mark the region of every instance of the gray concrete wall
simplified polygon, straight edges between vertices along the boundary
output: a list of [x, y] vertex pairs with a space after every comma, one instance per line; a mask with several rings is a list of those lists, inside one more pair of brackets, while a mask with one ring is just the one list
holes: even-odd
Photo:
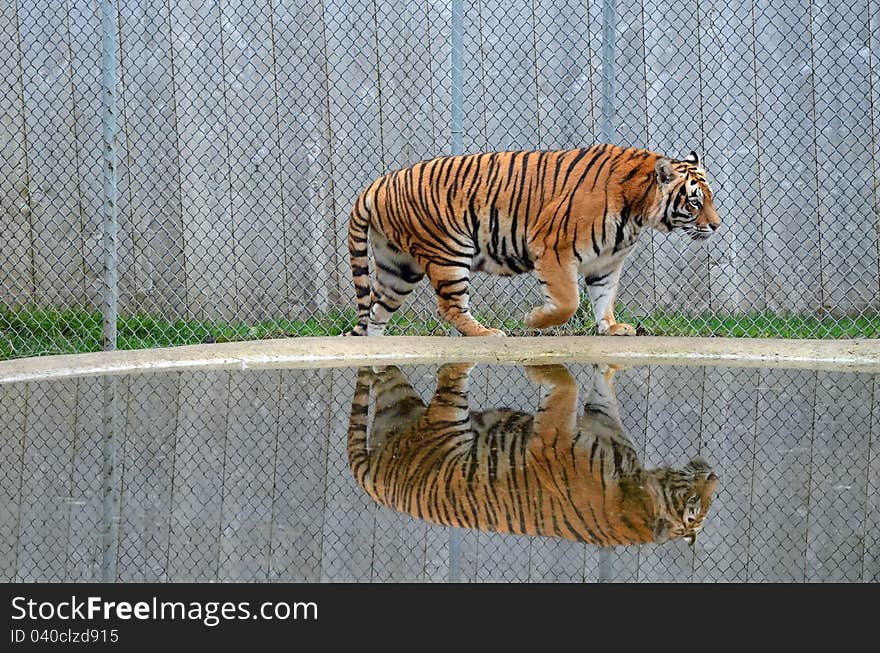
[[[252, 321], [281, 315], [296, 318], [354, 304], [345, 242], [347, 214], [359, 190], [383, 172], [449, 151], [449, 3], [430, 0], [269, 0], [265, 2], [120, 0], [120, 309], [179, 317]], [[616, 95], [612, 126], [617, 142], [681, 156], [696, 148], [704, 157], [725, 227], [707, 247], [667, 235], [646, 235], [625, 270], [621, 301], [637, 312], [659, 307], [691, 312], [877, 310], [880, 282], [877, 233], [880, 144], [878, 3], [793, 0], [709, 4], [686, 0], [619, 0], [615, 68]], [[101, 270], [99, 29], [94, 2], [0, 1], [0, 202], [3, 255], [0, 302], [60, 307], [97, 306]], [[464, 20], [464, 149], [584, 147], [598, 140], [602, 82], [602, 1], [466, 0]], [[532, 303], [539, 291], [531, 278], [480, 279], [473, 306], [502, 318]], [[424, 286], [408, 305], [423, 317], [434, 313], [433, 294]]]

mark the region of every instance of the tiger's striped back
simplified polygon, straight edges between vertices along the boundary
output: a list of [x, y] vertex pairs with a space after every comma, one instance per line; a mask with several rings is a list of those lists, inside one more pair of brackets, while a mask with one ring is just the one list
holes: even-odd
[[[501, 334], [478, 323], [471, 317], [468, 297], [471, 274], [481, 272], [506, 276], [534, 271], [541, 282], [547, 302], [527, 315], [525, 323], [537, 329], [564, 323], [577, 309], [579, 298], [576, 275], [586, 276], [600, 334], [627, 331], [614, 325], [613, 306], [622, 265], [644, 227], [666, 231], [682, 228], [695, 238], [707, 238], [720, 224], [704, 172], [696, 157], [673, 161], [653, 151], [599, 144], [590, 148], [553, 151], [515, 151], [439, 157], [381, 176], [360, 194], [350, 214], [348, 246], [357, 301], [357, 323], [351, 335], [381, 334], [389, 318], [426, 274], [437, 295], [441, 316], [466, 335]], [[372, 246], [374, 272], [371, 280], [367, 245]]]

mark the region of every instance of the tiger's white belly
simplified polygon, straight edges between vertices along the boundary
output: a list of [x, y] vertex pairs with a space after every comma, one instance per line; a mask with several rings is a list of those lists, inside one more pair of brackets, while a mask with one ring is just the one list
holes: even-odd
[[[533, 262], [517, 259], [509, 263], [497, 260], [489, 256], [481, 254], [473, 258], [470, 267], [471, 271], [503, 276], [511, 276], [530, 272], [533, 268]], [[581, 262], [578, 267], [578, 274], [585, 276], [601, 276], [619, 267], [630, 252], [633, 247], [629, 247], [610, 255], [603, 255], [586, 259]]]
[[578, 267], [578, 273], [583, 276], [588, 277], [601, 277], [620, 267], [632, 248], [632, 247], [619, 251], [612, 255], [605, 255], [589, 259], [583, 260]]

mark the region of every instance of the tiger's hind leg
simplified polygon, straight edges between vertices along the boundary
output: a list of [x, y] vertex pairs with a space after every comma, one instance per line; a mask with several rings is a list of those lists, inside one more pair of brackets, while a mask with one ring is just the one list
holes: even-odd
[[573, 257], [559, 259], [554, 252], [550, 252], [535, 262], [535, 273], [541, 285], [546, 300], [545, 304], [532, 310], [525, 318], [525, 324], [532, 328], [541, 329], [562, 324], [570, 319], [579, 306], [579, 297], [577, 281], [577, 267]]
[[387, 366], [374, 373], [375, 409], [372, 427], [369, 436], [369, 447], [371, 451], [381, 450], [391, 441], [410, 430], [422, 417], [426, 409], [424, 402], [398, 367], [394, 366]]
[[366, 335], [383, 335], [389, 319], [424, 276], [424, 272], [416, 260], [392, 244], [383, 236], [373, 231], [371, 235], [375, 268], [375, 282], [372, 289], [369, 319]]
[[442, 318], [452, 325], [464, 336], [505, 336], [504, 332], [498, 329], [487, 328], [474, 319], [470, 312], [468, 291], [469, 285], [469, 268], [460, 266], [432, 264], [426, 267], [426, 271], [437, 295], [439, 312]]
[[455, 363], [444, 365], [438, 370], [436, 388], [425, 415], [427, 423], [447, 425], [457, 425], [464, 429], [469, 425], [469, 375], [475, 364], [471, 363]]

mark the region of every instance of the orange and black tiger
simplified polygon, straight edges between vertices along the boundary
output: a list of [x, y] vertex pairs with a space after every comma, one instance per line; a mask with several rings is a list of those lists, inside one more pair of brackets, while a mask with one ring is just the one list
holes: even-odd
[[[525, 316], [527, 326], [540, 329], [565, 323], [579, 307], [578, 274], [585, 277], [599, 335], [634, 335], [635, 328], [615, 320], [614, 309], [622, 265], [644, 227], [665, 231], [681, 229], [695, 239], [707, 239], [721, 224], [697, 153], [678, 161], [651, 151], [600, 144], [587, 149], [499, 152], [435, 158], [382, 176], [361, 193], [351, 212], [348, 243], [357, 303], [357, 323], [350, 335], [382, 335], [389, 318], [426, 274], [438, 296], [439, 314], [465, 336], [504, 335], [501, 330], [484, 327], [471, 316], [468, 297], [471, 273], [481, 271], [505, 276], [534, 271], [541, 285], [546, 302]], [[370, 279], [368, 243], [372, 246], [375, 279]]]
[[[359, 371], [348, 432], [348, 460], [357, 484], [377, 502], [431, 523], [503, 533], [550, 536], [606, 546], [659, 543], [682, 537], [691, 544], [702, 527], [719, 479], [705, 460], [695, 456], [683, 469], [642, 467], [637, 451], [623, 430], [611, 379], [614, 370], [594, 367], [593, 380], [582, 415], [578, 416], [578, 388], [570, 372], [561, 365], [526, 367], [527, 375], [543, 389], [540, 409], [534, 414], [505, 409], [470, 411], [468, 387], [470, 364], [450, 364], [440, 368], [435, 393], [427, 407], [397, 367], [387, 367], [377, 373], [366, 367]], [[376, 396], [371, 410], [371, 388]]]

